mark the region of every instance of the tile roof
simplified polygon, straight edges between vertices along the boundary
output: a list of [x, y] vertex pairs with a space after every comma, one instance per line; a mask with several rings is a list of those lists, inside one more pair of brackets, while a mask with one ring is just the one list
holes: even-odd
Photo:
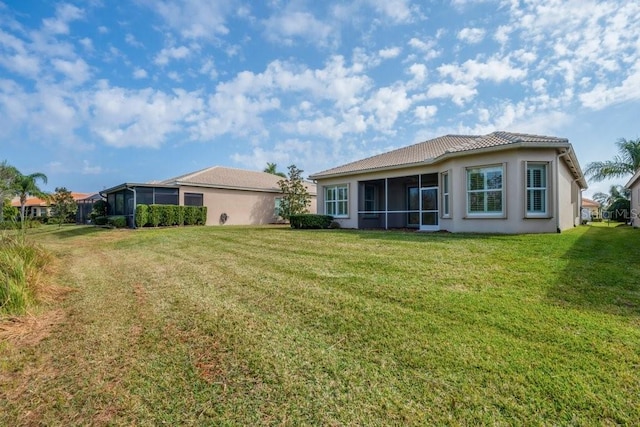
[[[50, 205], [50, 202], [41, 198], [35, 197], [28, 197], [25, 206], [38, 206], [45, 207]], [[92, 194], [88, 193], [82, 193], [72, 192], [71, 195], [75, 201], [82, 200], [86, 198]], [[12, 199], [11, 204], [12, 206], [19, 207], [21, 206], [19, 198], [17, 197]]]
[[[190, 185], [211, 187], [260, 191], [273, 192], [281, 192], [277, 182], [283, 178], [276, 175], [258, 171], [254, 171], [218, 166], [214, 166], [198, 171], [161, 181], [158, 183], [168, 185]], [[310, 194], [316, 195], [316, 184], [309, 182], [305, 182]]]
[[556, 144], [560, 146], [568, 146], [568, 140], [564, 138], [498, 131], [487, 135], [447, 135], [353, 162], [317, 173], [310, 177], [314, 179], [336, 175], [367, 171], [385, 168], [401, 167], [426, 162], [433, 162], [438, 158], [447, 154], [460, 153], [472, 151], [518, 143], [535, 144]]
[[585, 207], [594, 207], [599, 208], [600, 206], [601, 205], [597, 202], [591, 199], [586, 198], [582, 198], [582, 206]]

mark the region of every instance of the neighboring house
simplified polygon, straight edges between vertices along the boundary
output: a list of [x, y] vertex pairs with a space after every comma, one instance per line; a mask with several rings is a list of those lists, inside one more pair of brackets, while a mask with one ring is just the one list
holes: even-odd
[[[207, 206], [207, 225], [229, 224], [234, 225], [251, 225], [275, 223], [280, 221], [277, 210], [282, 194], [277, 183], [283, 177], [263, 172], [216, 166], [162, 181], [151, 183], [125, 183], [99, 192], [108, 202], [108, 215], [127, 215], [129, 225], [133, 227], [133, 218], [136, 204], [161, 204]], [[316, 185], [307, 181], [307, 188], [311, 196], [311, 205], [309, 209], [314, 213], [316, 209]]]
[[496, 132], [483, 136], [448, 135], [350, 163], [311, 175], [318, 185], [318, 213], [332, 215], [344, 228], [413, 228], [427, 231], [444, 230], [452, 232], [531, 233], [560, 231], [580, 224], [581, 192], [587, 185], [572, 147], [567, 139], [505, 132]]
[[586, 216], [588, 220], [598, 219], [602, 217], [602, 211], [601, 207], [599, 203], [593, 200], [586, 198], [582, 198], [582, 212], [586, 212]]
[[[52, 213], [52, 206], [50, 201], [48, 200], [36, 197], [28, 197], [25, 206], [26, 209], [25, 214], [26, 218], [49, 217]], [[82, 193], [72, 192], [71, 195], [76, 202], [90, 196], [86, 193]], [[11, 200], [11, 205], [20, 209], [21, 205], [19, 198], [16, 197]]]
[[98, 193], [94, 193], [76, 201], [78, 208], [76, 215], [76, 223], [81, 224], [85, 224], [90, 222], [91, 218], [91, 213], [93, 210], [94, 203], [99, 200], [103, 200], [102, 196]]
[[630, 209], [631, 207], [630, 217], [631, 225], [636, 228], [640, 227], [640, 217], [639, 219], [640, 211], [640, 170], [638, 170], [624, 187], [630, 190]]

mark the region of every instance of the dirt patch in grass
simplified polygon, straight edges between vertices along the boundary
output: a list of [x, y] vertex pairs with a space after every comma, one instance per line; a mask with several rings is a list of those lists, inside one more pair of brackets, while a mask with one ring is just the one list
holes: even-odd
[[53, 327], [62, 322], [66, 316], [64, 311], [60, 309], [54, 309], [38, 315], [32, 315], [17, 317], [12, 317], [7, 320], [0, 322], [0, 340], [5, 341], [18, 348], [37, 345], [41, 341], [49, 336]]

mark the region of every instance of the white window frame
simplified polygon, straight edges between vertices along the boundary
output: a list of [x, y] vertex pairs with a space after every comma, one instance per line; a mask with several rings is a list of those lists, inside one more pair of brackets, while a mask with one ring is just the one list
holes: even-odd
[[449, 171], [441, 173], [441, 194], [442, 218], [451, 218], [451, 200], [450, 196], [451, 182]]
[[[505, 164], [496, 164], [492, 165], [485, 165], [469, 167], [465, 168], [466, 204], [466, 212], [467, 218], [506, 218], [506, 213], [505, 198], [506, 168]], [[487, 193], [494, 193], [499, 191], [501, 211], [490, 211], [486, 210], [488, 205], [488, 198], [484, 197], [484, 211], [471, 211], [471, 195], [484, 193], [486, 197]], [[483, 189], [470, 190], [470, 175], [475, 172], [476, 173], [481, 172], [483, 175]], [[487, 174], [498, 172], [499, 170], [501, 178], [499, 188], [487, 188]]]
[[336, 218], [349, 218], [349, 188], [348, 184], [337, 184], [324, 187], [324, 211], [326, 215], [330, 215]]
[[[525, 217], [530, 218], [548, 218], [550, 211], [550, 196], [550, 178], [549, 174], [550, 168], [548, 162], [525, 162], [525, 176], [524, 180], [525, 192]], [[533, 203], [530, 199], [532, 192], [543, 192], [543, 197], [542, 202], [544, 206], [544, 210], [530, 210], [530, 201]], [[529, 185], [532, 184], [529, 179], [529, 170], [542, 169], [542, 176], [544, 180], [541, 186]]]

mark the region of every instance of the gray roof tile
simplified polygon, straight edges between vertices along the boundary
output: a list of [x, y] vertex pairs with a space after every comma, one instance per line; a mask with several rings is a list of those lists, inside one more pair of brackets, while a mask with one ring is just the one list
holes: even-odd
[[562, 138], [506, 132], [501, 131], [482, 136], [476, 135], [447, 135], [370, 157], [320, 172], [312, 175], [313, 179], [358, 172], [362, 172], [385, 168], [401, 167], [435, 160], [445, 154], [479, 150], [486, 148], [518, 143], [545, 144], [556, 144], [561, 145], [568, 144], [568, 139]]
[[[277, 183], [282, 177], [264, 172], [247, 170], [218, 166], [208, 168], [165, 180], [160, 182], [161, 184], [176, 185], [191, 185], [211, 187], [274, 192], [281, 192]], [[315, 196], [317, 187], [313, 183], [307, 182], [308, 191]]]

